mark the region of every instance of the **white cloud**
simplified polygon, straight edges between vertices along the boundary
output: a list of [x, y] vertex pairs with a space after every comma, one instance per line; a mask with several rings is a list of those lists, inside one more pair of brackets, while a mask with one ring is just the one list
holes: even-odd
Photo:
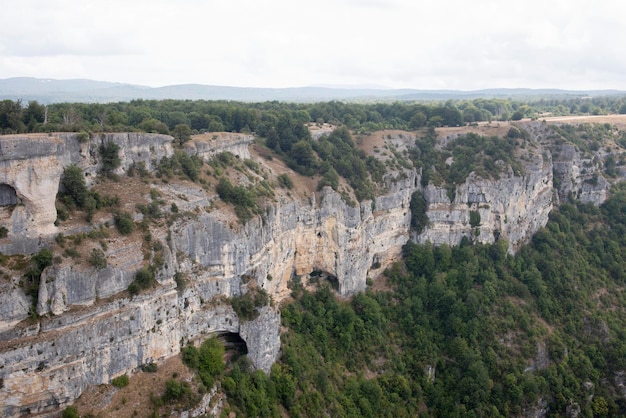
[[620, 22], [623, 5], [618, 1], [537, 1], [516, 2], [443, 0], [435, 2], [418, 2], [406, 0], [320, 0], [311, 4], [284, 0], [177, 1], [115, 0], [104, 2], [22, 0], [5, 5], [0, 20], [0, 77], [27, 76], [62, 78], [87, 78], [152, 85], [195, 83], [226, 85], [281, 87], [317, 84], [375, 84], [393, 87], [471, 89], [495, 87], [551, 87], [575, 89], [602, 88], [626, 89], [626, 60], [621, 52], [621, 40], [626, 39], [626, 26]]

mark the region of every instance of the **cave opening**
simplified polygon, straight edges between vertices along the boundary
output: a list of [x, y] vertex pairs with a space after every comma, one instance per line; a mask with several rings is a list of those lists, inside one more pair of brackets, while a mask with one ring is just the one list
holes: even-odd
[[225, 357], [228, 359], [235, 359], [241, 356], [249, 354], [248, 353], [247, 343], [241, 337], [239, 333], [230, 332], [226, 331], [221, 331], [217, 333], [216, 338], [221, 341], [224, 346], [225, 350]]
[[315, 270], [308, 274], [310, 284], [320, 284], [320, 282], [327, 282], [335, 291], [339, 291], [339, 283], [337, 277], [327, 272], [320, 270]]
[[17, 205], [18, 201], [16, 190], [12, 186], [5, 184], [0, 184], [0, 206], [12, 206]]

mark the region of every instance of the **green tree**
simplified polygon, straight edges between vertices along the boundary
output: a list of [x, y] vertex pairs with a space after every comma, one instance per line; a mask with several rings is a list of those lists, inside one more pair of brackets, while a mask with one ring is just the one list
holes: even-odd
[[172, 136], [178, 141], [179, 145], [181, 145], [186, 142], [190, 140], [191, 138], [192, 131], [189, 125], [185, 124], [177, 124], [171, 132]]
[[411, 217], [411, 226], [415, 229], [417, 233], [421, 233], [428, 224], [429, 220], [427, 213], [428, 205], [421, 192], [417, 191], [412, 194], [410, 203]]
[[153, 118], [149, 118], [151, 119], [146, 119], [141, 122], [137, 127], [145, 132], [155, 132], [161, 134], [169, 134], [169, 128], [165, 123]]
[[520, 110], [516, 110], [511, 116], [511, 120], [515, 121], [519, 121], [520, 120], [524, 117], [524, 113]]
[[221, 374], [224, 369], [224, 345], [216, 338], [210, 338], [202, 343], [199, 350], [199, 372], [200, 376], [207, 387], [213, 386], [214, 379]]
[[102, 172], [107, 175], [109, 175], [117, 168], [121, 165], [121, 161], [119, 157], [119, 152], [120, 146], [112, 142], [108, 142], [100, 145], [99, 150], [100, 155], [102, 159]]
[[67, 196], [78, 208], [83, 208], [89, 195], [89, 191], [86, 184], [83, 174], [82, 169], [73, 164], [72, 165], [66, 166], [62, 175], [60, 185], [61, 192], [63, 196]]
[[180, 382], [174, 379], [170, 379], [166, 381], [166, 389], [163, 395], [163, 400], [167, 402], [168, 401], [181, 401], [187, 399], [189, 399], [193, 396], [190, 384], [187, 382]]
[[312, 175], [317, 167], [316, 159], [310, 143], [304, 139], [295, 143], [291, 148], [289, 155], [294, 163], [292, 166], [295, 170], [305, 175]]
[[26, 128], [22, 120], [22, 116], [23, 110], [21, 105], [21, 101], [4, 100], [0, 102], [0, 131], [7, 134], [24, 132]]
[[27, 107], [24, 111], [22, 117], [23, 123], [28, 126], [29, 131], [33, 132], [38, 124], [45, 122], [45, 114], [46, 110], [44, 106], [40, 104], [36, 101], [30, 101]]

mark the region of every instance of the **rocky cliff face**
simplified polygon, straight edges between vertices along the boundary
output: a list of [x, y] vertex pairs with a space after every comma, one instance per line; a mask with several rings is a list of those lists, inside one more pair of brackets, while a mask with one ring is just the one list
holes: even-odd
[[610, 184], [602, 173], [600, 162], [592, 157], [586, 157], [574, 145], [568, 144], [563, 144], [555, 147], [554, 174], [558, 181], [558, 192], [560, 200], [564, 201], [570, 196], [583, 202], [591, 202], [598, 205], [605, 201], [608, 197]]
[[185, 143], [185, 150], [192, 155], [196, 155], [205, 160], [207, 160], [223, 152], [229, 152], [242, 159], [250, 158], [249, 145], [253, 142], [254, 136], [250, 134], [208, 133], [194, 137], [192, 141]]
[[[608, 132], [605, 138], [600, 138], [598, 142], [604, 142], [604, 147], [600, 147], [595, 151], [582, 152], [578, 146], [568, 141], [549, 125], [541, 122], [530, 122], [521, 125], [532, 133], [536, 140], [542, 145], [552, 158], [555, 188], [558, 193], [559, 201], [565, 201], [570, 197], [586, 203], [590, 202], [596, 205], [603, 203], [608, 197], [611, 184], [604, 175], [604, 167], [607, 157], [619, 152], [618, 147], [616, 152], [607, 151], [611, 146], [615, 146], [613, 139]], [[563, 126], [558, 122], [555, 126]]]
[[172, 154], [171, 137], [155, 134], [124, 133], [106, 134], [96, 134], [88, 141], [81, 143], [76, 134], [62, 133], [56, 134], [8, 135], [0, 139], [0, 193], [5, 204], [0, 207], [0, 220], [8, 229], [8, 239], [0, 241], [0, 251], [4, 254], [31, 253], [41, 248], [43, 239], [55, 234], [57, 230], [54, 224], [57, 217], [55, 205], [55, 201], [64, 167], [73, 163], [82, 168], [88, 182], [95, 177], [101, 167], [98, 157], [98, 148], [102, 143], [113, 142], [120, 146], [120, 155], [122, 163], [117, 172], [123, 173], [133, 164], [143, 163], [147, 169], [152, 169], [152, 163]]
[[304, 275], [317, 270], [323, 271], [338, 279], [340, 294], [349, 295], [365, 289], [365, 279], [374, 259], [385, 265], [397, 258], [401, 247], [407, 241], [410, 216], [408, 206], [411, 194], [415, 190], [416, 173], [408, 170], [405, 180], [393, 183], [389, 193], [376, 199], [374, 206], [369, 201], [355, 207], [350, 206], [335, 192], [329, 188], [323, 189], [317, 202], [314, 195], [307, 201], [303, 202], [283, 197], [273, 206], [269, 207], [265, 217], [253, 219], [240, 229], [234, 229], [220, 219], [219, 214], [209, 213], [200, 214], [196, 219], [178, 222], [172, 228], [172, 244], [174, 252], [185, 254], [189, 259], [205, 268], [205, 273], [214, 278], [251, 276], [271, 294], [281, 300], [287, 293], [287, 284], [293, 275]]
[[[415, 240], [456, 245], [465, 235], [484, 243], [507, 238], [512, 251], [545, 224], [553, 203], [553, 166], [549, 151], [537, 144], [526, 153], [523, 174], [517, 176], [505, 167], [499, 179], [487, 180], [472, 175], [458, 187], [451, 202], [446, 190], [431, 184], [422, 189], [418, 172], [402, 168], [385, 176], [385, 192], [374, 200], [351, 206], [329, 187], [304, 199], [285, 193], [279, 194], [263, 213], [242, 226], [220, 210], [207, 210], [217, 197], [196, 184], [174, 185], [160, 182], [153, 185], [167, 204], [175, 203], [182, 213], [169, 225], [152, 231], [152, 247], [148, 250], [129, 238], [110, 240], [106, 249], [107, 267], [99, 270], [89, 265], [65, 261], [51, 266], [42, 273], [35, 319], [28, 319], [31, 301], [20, 285], [21, 273], [0, 265], [4, 277], [0, 282], [0, 412], [5, 416], [52, 412], [74, 401], [88, 385], [106, 383], [113, 377], [134, 371], [143, 364], [176, 355], [184, 345], [223, 332], [238, 333], [248, 345], [248, 355], [256, 367], [267, 371], [279, 354], [280, 315], [275, 306], [289, 294], [288, 284], [293, 277], [320, 271], [337, 281], [339, 294], [350, 295], [365, 289], [367, 276], [376, 276], [400, 257], [401, 249], [410, 237], [410, 199], [414, 191], [422, 191], [428, 204], [429, 227]], [[57, 232], [55, 200], [63, 167], [71, 163], [80, 166], [88, 179], [95, 178], [100, 168], [97, 148], [102, 142], [113, 141], [120, 146], [121, 174], [133, 164], [143, 163], [149, 171], [156, 160], [173, 155], [172, 137], [143, 134], [102, 134], [80, 144], [77, 134], [0, 136], [0, 221], [9, 229], [8, 237], [0, 240], [0, 251], [5, 254], [30, 253], [50, 244]], [[221, 135], [197, 138], [185, 146], [186, 151], [205, 159], [227, 150], [242, 159], [250, 157], [250, 135]], [[274, 304], [260, 308], [254, 320], [240, 320], [228, 301], [253, 289], [265, 289]], [[125, 292], [139, 267], [155, 260], [157, 243], [159, 250], [156, 288], [132, 297]], [[480, 225], [469, 223], [473, 212], [480, 214]]]
[[[496, 179], [482, 179], [471, 173], [465, 182], [457, 187], [452, 202], [446, 189], [429, 184], [424, 191], [424, 196], [428, 204], [428, 214], [430, 225], [415, 239], [420, 242], [431, 242], [436, 245], [445, 243], [451, 245], [458, 244], [464, 237], [483, 243], [492, 243], [500, 239], [509, 241], [509, 250], [513, 251], [528, 240], [539, 229], [547, 223], [549, 214], [553, 207], [552, 161], [538, 144], [533, 148], [529, 148], [524, 160], [523, 173], [517, 177], [509, 167]], [[472, 212], [478, 213], [479, 224], [471, 225], [470, 218]]]
[[[278, 354], [280, 316], [274, 308], [264, 307], [254, 321], [240, 321], [225, 298], [240, 296], [248, 290], [241, 279], [253, 280], [277, 302], [288, 294], [287, 284], [292, 277], [320, 270], [337, 279], [340, 294], [347, 295], [365, 289], [365, 280], [375, 260], [381, 269], [397, 259], [401, 248], [408, 238], [409, 200], [418, 182], [415, 172], [407, 171], [401, 180], [387, 179], [389, 193], [352, 208], [330, 187], [306, 200], [281, 196], [263, 217], [256, 217], [243, 226], [234, 226], [217, 211], [180, 217], [171, 227], [168, 234], [155, 235], [153, 239], [161, 243], [163, 262], [157, 274], [158, 289], [130, 298], [122, 293], [132, 281], [145, 256], [140, 246], [124, 239], [110, 243], [106, 251], [109, 266], [100, 270], [84, 265], [65, 262], [48, 268], [41, 277], [37, 309], [40, 319], [27, 321], [30, 300], [18, 285], [20, 277], [14, 277], [5, 286], [8, 291], [0, 320], [2, 345], [0, 360], [3, 389], [0, 395], [4, 415], [52, 411], [76, 399], [88, 384], [108, 383], [112, 377], [133, 371], [146, 362], [162, 359], [178, 353], [184, 344], [221, 332], [238, 332], [248, 345], [248, 355], [257, 367], [268, 371]], [[64, 165], [77, 164], [89, 178], [98, 172], [97, 148], [102, 141], [115, 141], [121, 147], [122, 171], [139, 161], [151, 170], [153, 161], [172, 154], [171, 138], [151, 135], [144, 138], [121, 135], [92, 138], [88, 143], [80, 144], [75, 135], [9, 137], [3, 146], [16, 148], [12, 159], [5, 155], [4, 185], [14, 189], [17, 200], [23, 204], [26, 221], [33, 225], [28, 248], [32, 251], [44, 246], [56, 235], [54, 203]], [[159, 186], [164, 195], [175, 197], [184, 192], [186, 199], [177, 201], [181, 208], [201, 207], [212, 199], [199, 186], [183, 190], [164, 184]], [[19, 220], [11, 223], [12, 229], [2, 248], [8, 253], [26, 249], [16, 235], [25, 230]], [[191, 152], [203, 157], [215, 155], [204, 141], [194, 141]], [[176, 291], [173, 277], [176, 271], [185, 276], [188, 284], [184, 292]], [[243, 158], [250, 155], [226, 143], [219, 147]], [[39, 173], [27, 187], [19, 182], [30, 170]], [[43, 149], [34, 156], [47, 162], [27, 160], [29, 148]], [[39, 179], [45, 177], [55, 185], [50, 189]], [[30, 200], [29, 191], [40, 200]]]

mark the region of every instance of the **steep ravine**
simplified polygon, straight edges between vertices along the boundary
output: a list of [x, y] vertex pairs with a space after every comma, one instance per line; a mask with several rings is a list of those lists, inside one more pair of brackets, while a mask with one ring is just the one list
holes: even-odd
[[[49, 267], [42, 276], [39, 292], [38, 319], [29, 319], [30, 301], [19, 284], [21, 278], [7, 270], [0, 289], [0, 410], [3, 416], [54, 412], [75, 400], [87, 386], [108, 383], [112, 377], [137, 370], [144, 363], [165, 359], [180, 352], [181, 346], [221, 331], [239, 333], [248, 346], [248, 355], [256, 367], [268, 371], [279, 353], [280, 301], [289, 295], [288, 284], [292, 278], [320, 270], [337, 279], [339, 294], [350, 295], [365, 289], [367, 276], [375, 277], [400, 257], [401, 249], [411, 235], [409, 202], [414, 191], [424, 192], [430, 224], [416, 240], [455, 244], [468, 235], [482, 242], [494, 242], [498, 237], [507, 239], [512, 251], [545, 224], [553, 203], [552, 158], [539, 144], [519, 177], [508, 171], [497, 180], [484, 180], [471, 175], [458, 189], [451, 203], [444, 189], [429, 185], [422, 191], [418, 172], [411, 170], [387, 174], [385, 194], [352, 208], [329, 187], [304, 199], [281, 193], [263, 216], [257, 216], [242, 226], [233, 224], [218, 211], [197, 210], [193, 216], [182, 216], [151, 239], [161, 244], [163, 263], [157, 274], [158, 287], [131, 298], [125, 291], [145, 258], [141, 246], [121, 241], [107, 249], [107, 256], [116, 261], [102, 270], [65, 263]], [[0, 182], [6, 190], [1, 221], [10, 230], [7, 238], [0, 240], [2, 254], [32, 253], [47, 245], [57, 235], [55, 199], [63, 166], [74, 163], [82, 168], [88, 179], [96, 177], [99, 166], [96, 150], [100, 143], [111, 141], [119, 145], [122, 164], [118, 171], [121, 175], [134, 163], [143, 163], [149, 171], [156, 160], [173, 154], [172, 137], [147, 134], [116, 134], [94, 135], [88, 142], [80, 144], [76, 134], [0, 136]], [[261, 309], [256, 320], [240, 320], [227, 300], [241, 295], [253, 287], [265, 288], [273, 304]], [[197, 141], [187, 151], [208, 158], [226, 149], [243, 158], [249, 158], [247, 146], [254, 138], [241, 136]], [[164, 184], [158, 186], [166, 197], [182, 207], [202, 207], [210, 199], [200, 186], [185, 191], [185, 199]], [[469, 211], [479, 211], [481, 223], [477, 228], [469, 225]], [[185, 277], [186, 288], [178, 288], [173, 276], [177, 273]]]

